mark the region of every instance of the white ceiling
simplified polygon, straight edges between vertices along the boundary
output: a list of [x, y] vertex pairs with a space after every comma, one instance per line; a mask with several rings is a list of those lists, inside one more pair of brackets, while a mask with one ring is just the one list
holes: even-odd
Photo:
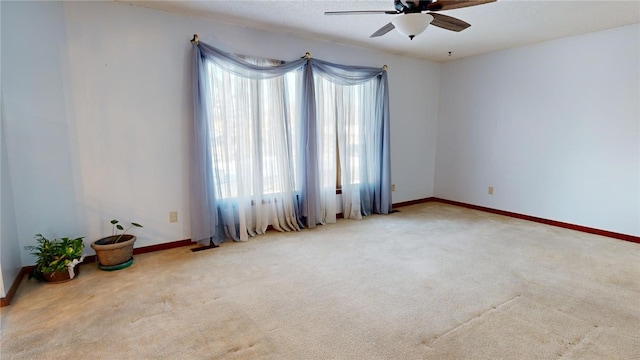
[[222, 22], [247, 27], [296, 35], [301, 37], [347, 44], [441, 62], [483, 53], [622, 26], [640, 22], [640, 0], [569, 1], [565, 0], [499, 0], [494, 3], [440, 12], [468, 22], [473, 26], [458, 33], [432, 26], [411, 41], [394, 30], [379, 38], [368, 38], [371, 34], [391, 20], [394, 15], [377, 14], [369, 15], [325, 16], [324, 11], [355, 10], [393, 10], [393, 0], [356, 1], [312, 0], [193, 1], [177, 1], [116, 0], [136, 5], [171, 12], [202, 16]]

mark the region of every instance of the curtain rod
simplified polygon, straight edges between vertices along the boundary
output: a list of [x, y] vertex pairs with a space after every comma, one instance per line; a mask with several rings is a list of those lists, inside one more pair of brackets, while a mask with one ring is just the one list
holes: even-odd
[[[304, 58], [308, 60], [312, 59], [311, 58], [311, 54], [310, 52], [306, 52], [304, 56], [301, 58]], [[388, 66], [385, 64], [386, 65], [382, 65], [384, 66], [382, 67], [385, 72], [388, 70]]]
[[[311, 54], [310, 52], [306, 52], [304, 56], [301, 58], [304, 58], [308, 60], [311, 59]], [[382, 67], [384, 71], [387, 71], [388, 70], [388, 66], [385, 64], [386, 65], [382, 65], [384, 66]]]
[[[196, 34], [194, 34], [192, 39], [189, 41], [194, 45], [198, 45], [199, 41], [198, 35]], [[306, 52], [304, 56], [302, 57], [308, 60], [311, 59], [311, 54], [310, 52]], [[386, 71], [388, 70], [388, 66], [386, 65], [387, 64], [383, 65], [383, 70]]]

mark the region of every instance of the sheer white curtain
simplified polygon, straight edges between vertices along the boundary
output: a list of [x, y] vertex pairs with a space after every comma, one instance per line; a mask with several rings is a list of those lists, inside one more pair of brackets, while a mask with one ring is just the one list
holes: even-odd
[[374, 178], [369, 165], [375, 160], [370, 155], [379, 147], [371, 136], [372, 131], [376, 126], [376, 91], [379, 80], [375, 79], [360, 83], [346, 85], [333, 82], [331, 78], [315, 76], [316, 89], [318, 134], [320, 147], [319, 158], [321, 181], [321, 208], [327, 222], [335, 222], [335, 215], [337, 207], [335, 194], [336, 190], [336, 177], [339, 171], [342, 196], [342, 211], [344, 218], [360, 219], [366, 211], [362, 208], [363, 196], [368, 197], [367, 181]]
[[336, 223], [337, 203], [336, 191], [338, 170], [337, 165], [338, 156], [337, 149], [337, 126], [336, 111], [338, 104], [338, 99], [334, 96], [336, 92], [336, 84], [316, 76], [315, 79], [316, 111], [317, 111], [316, 124], [318, 139], [318, 170], [320, 186], [320, 206], [322, 223]]
[[[205, 66], [211, 97], [207, 102], [210, 119], [212, 174], [219, 213], [223, 219], [225, 236], [243, 241], [254, 235], [264, 233], [269, 224], [280, 231], [299, 230], [295, 203], [297, 198], [295, 157], [300, 156], [297, 150], [297, 130], [300, 126], [299, 106], [288, 97], [288, 93], [301, 93], [301, 71], [293, 71], [283, 75], [264, 79], [251, 78], [250, 70], [238, 70], [232, 73], [208, 60]], [[254, 59], [244, 59], [248, 62], [262, 66], [280, 64]]]

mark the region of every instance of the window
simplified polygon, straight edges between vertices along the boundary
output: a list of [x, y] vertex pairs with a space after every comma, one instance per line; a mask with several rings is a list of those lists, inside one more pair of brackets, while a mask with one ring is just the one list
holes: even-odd
[[194, 133], [190, 201], [192, 209], [191, 226], [192, 238], [198, 241], [210, 240], [217, 244], [225, 239], [244, 240], [253, 235], [263, 233], [269, 224], [279, 230], [298, 230], [303, 226], [314, 227], [320, 223], [334, 222], [336, 217], [336, 178], [341, 178], [343, 214], [348, 218], [359, 218], [372, 212], [387, 213], [391, 210], [389, 181], [388, 126], [388, 97], [385, 69], [337, 65], [314, 59], [302, 58], [276, 66], [250, 65], [234, 56], [199, 42], [194, 48]]
[[360, 184], [365, 170], [366, 152], [367, 126], [373, 126], [372, 121], [375, 117], [375, 104], [371, 99], [375, 98], [376, 81], [372, 80], [360, 84], [340, 85], [321, 76], [315, 76], [316, 93], [318, 117], [317, 116], [318, 130], [322, 137], [320, 157], [321, 169], [323, 174], [322, 183], [325, 187], [335, 182], [336, 188], [341, 189], [343, 184], [351, 186]]
[[[298, 151], [300, 119], [298, 94], [299, 84], [301, 80], [300, 72], [290, 72], [285, 75], [266, 79], [253, 79], [226, 71], [211, 62], [207, 62], [207, 71], [210, 75], [212, 92], [211, 105], [211, 137], [210, 148], [214, 177], [216, 181], [216, 198], [223, 199], [280, 193], [296, 189], [297, 177], [296, 165], [300, 155]], [[247, 62], [264, 66], [268, 65], [273, 66], [280, 62], [246, 58]]]
[[[218, 90], [213, 92], [211, 132], [214, 140], [210, 144], [211, 156], [218, 186], [216, 195], [219, 200], [261, 194], [281, 193], [289, 189], [298, 189], [301, 162], [299, 149], [300, 135], [300, 92], [301, 72], [293, 72], [271, 79], [252, 79], [231, 73], [208, 61], [207, 70], [211, 75], [211, 86]], [[363, 128], [365, 124], [364, 116], [371, 116], [363, 96], [372, 96], [371, 91], [374, 81], [356, 85], [340, 85], [320, 76], [314, 76], [317, 99], [317, 129], [319, 136], [320, 183], [322, 189], [342, 189], [343, 184], [356, 185], [360, 183], [364, 150], [363, 145]], [[278, 66], [278, 61], [243, 57], [246, 62], [264, 66]], [[289, 164], [289, 169], [283, 168], [282, 158]]]

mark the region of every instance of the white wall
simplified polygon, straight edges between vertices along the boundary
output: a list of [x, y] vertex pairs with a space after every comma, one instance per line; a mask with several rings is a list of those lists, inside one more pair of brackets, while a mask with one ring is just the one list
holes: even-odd
[[[20, 245], [17, 233], [17, 223], [16, 223], [12, 190], [5, 136], [4, 100], [2, 86], [0, 86], [0, 270], [0, 297], [5, 297], [13, 282], [17, 277], [21, 269], [22, 265], [20, 253]], [[1, 37], [0, 42], [4, 41], [7, 35], [5, 29], [1, 27], [3, 24], [0, 20], [0, 31]], [[0, 51], [0, 85], [4, 84], [2, 81], [2, 51]], [[2, 19], [2, 8], [0, 5], [0, 19]]]
[[[442, 65], [434, 192], [438, 197], [616, 232], [638, 236], [640, 229], [640, 24], [628, 26], [455, 61]], [[487, 194], [488, 186], [495, 186], [494, 196]]]
[[[393, 203], [406, 201], [433, 197], [438, 108], [439, 100], [440, 66], [436, 67], [429, 63], [425, 63], [420, 67], [414, 66], [415, 62], [411, 60], [403, 60], [392, 66], [389, 73], [391, 108], [391, 157], [392, 183], [396, 183], [396, 190], [393, 194]], [[396, 67], [406, 71], [395, 71]]]
[[[187, 153], [191, 118], [190, 68], [192, 34], [198, 33], [201, 40], [230, 52], [285, 60], [298, 58], [309, 50], [314, 57], [339, 63], [389, 67], [391, 124], [392, 181], [398, 186], [392, 201], [398, 202], [431, 196], [435, 154], [435, 129], [437, 116], [439, 64], [421, 61], [323, 42], [225, 25], [201, 18], [171, 14], [120, 3], [99, 2], [2, 2], [2, 66], [9, 169], [13, 183], [17, 229], [21, 247], [34, 243], [33, 235], [39, 232], [54, 237], [87, 235], [86, 244], [109, 233], [108, 220], [115, 218], [143, 223], [146, 227], [135, 231], [139, 238], [136, 248], [189, 238]], [[179, 223], [168, 223], [168, 212], [179, 211]], [[33, 264], [32, 257], [22, 250], [22, 264]]]
[[[0, 262], [1, 266], [0, 289], [0, 297], [5, 297], [13, 282], [17, 277], [22, 267], [20, 243], [17, 233], [17, 226], [14, 209], [14, 205], [11, 181], [10, 175], [8, 169], [8, 161], [6, 147], [5, 132], [0, 125]], [[0, 94], [0, 106], [3, 101]]]

